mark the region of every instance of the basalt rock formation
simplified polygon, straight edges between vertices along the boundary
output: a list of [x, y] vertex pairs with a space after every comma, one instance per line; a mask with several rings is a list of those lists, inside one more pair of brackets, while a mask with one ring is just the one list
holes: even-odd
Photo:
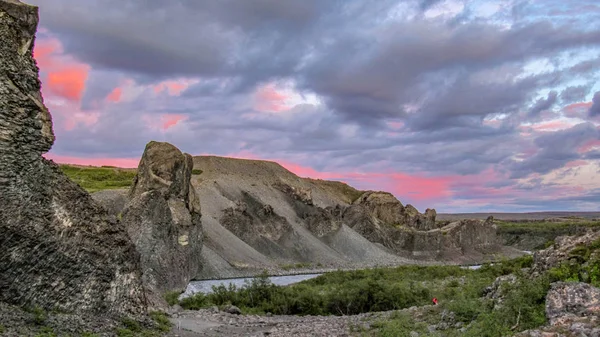
[[143, 290], [139, 265], [139, 255], [123, 227], [109, 218], [105, 210], [94, 202], [88, 193], [62, 174], [58, 166], [41, 156], [52, 147], [54, 140], [51, 117], [42, 100], [37, 67], [32, 55], [38, 19], [38, 9], [15, 0], [0, 0], [0, 241], [0, 300], [13, 304], [71, 311], [110, 314], [138, 314], [146, 311], [146, 296]]
[[[202, 231], [200, 205], [200, 200], [190, 182], [192, 174], [192, 156], [183, 153], [171, 144], [151, 141], [146, 147], [140, 162], [137, 174], [129, 194], [129, 201], [122, 213], [122, 220], [137, 250], [141, 255], [142, 277], [145, 287], [163, 292], [185, 289], [190, 280], [196, 277], [201, 267]], [[159, 296], [150, 299], [152, 304], [159, 305], [163, 299]]]
[[498, 240], [496, 238], [496, 230], [492, 217], [485, 221], [477, 220], [462, 220], [438, 227], [436, 223], [436, 210], [427, 208], [425, 214], [421, 214], [411, 205], [403, 206], [393, 195], [383, 192], [366, 192], [345, 210], [342, 216], [343, 222], [371, 241], [379, 243], [403, 256], [415, 258], [444, 259], [460, 258], [471, 252], [487, 253], [499, 248]]

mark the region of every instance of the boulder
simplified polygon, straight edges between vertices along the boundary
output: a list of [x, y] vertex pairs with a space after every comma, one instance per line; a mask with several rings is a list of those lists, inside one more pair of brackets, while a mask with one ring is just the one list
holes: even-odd
[[[122, 221], [141, 256], [144, 286], [149, 289], [156, 289], [161, 292], [184, 290], [191, 279], [197, 276], [201, 267], [202, 229], [199, 199], [190, 181], [192, 169], [192, 156], [183, 153], [171, 144], [152, 141], [148, 143], [142, 156], [134, 183], [129, 193], [130, 200], [122, 213]], [[164, 305], [162, 296], [150, 298], [150, 303], [157, 306]]]
[[241, 310], [236, 306], [232, 305], [228, 305], [223, 308], [224, 313], [225, 312], [231, 314], [238, 315], [242, 314]]
[[596, 316], [600, 317], [600, 289], [592, 286], [590, 284], [578, 282], [556, 282], [551, 285], [551, 288], [546, 297], [546, 315], [549, 320], [551, 325], [560, 325], [567, 320], [578, 317], [589, 317]]
[[525, 331], [516, 335], [520, 337], [557, 336], [591, 336], [600, 336], [600, 289], [585, 283], [573, 282], [566, 283], [562, 282], [557, 282], [552, 284], [550, 289], [546, 297], [546, 315], [549, 321], [549, 325], [535, 329]]
[[112, 189], [110, 190], [104, 190], [92, 193], [91, 194], [92, 198], [99, 204], [105, 208], [109, 215], [119, 218], [121, 217], [121, 213], [128, 201], [128, 197], [129, 191], [126, 189]]
[[407, 212], [414, 211], [415, 215], [419, 215], [418, 211], [409, 205], [405, 208], [399, 200], [390, 193], [384, 192], [367, 191], [361, 195], [358, 199], [354, 201], [353, 205], [364, 207], [369, 213], [373, 217], [384, 223], [391, 225], [400, 225], [405, 223], [407, 216]]
[[13, 304], [71, 311], [108, 314], [140, 314], [146, 311], [146, 295], [141, 283], [140, 258], [125, 230], [119, 223], [109, 218], [105, 210], [93, 201], [90, 195], [64, 175], [56, 164], [43, 158], [42, 154], [50, 149], [54, 141], [51, 116], [42, 99], [37, 67], [32, 55], [38, 19], [38, 8], [24, 4], [16, 0], [0, 0], [0, 111], [0, 300]]
[[494, 301], [494, 308], [499, 308], [502, 304], [507, 293], [511, 290], [511, 286], [516, 284], [518, 279], [513, 273], [508, 275], [503, 275], [496, 278], [492, 285], [484, 289], [484, 293], [486, 298]]

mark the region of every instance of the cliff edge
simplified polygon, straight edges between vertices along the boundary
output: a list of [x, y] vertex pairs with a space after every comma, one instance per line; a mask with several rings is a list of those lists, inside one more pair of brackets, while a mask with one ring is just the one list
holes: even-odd
[[146, 311], [146, 297], [142, 285], [138, 253], [123, 227], [109, 218], [105, 210], [94, 202], [89, 194], [65, 176], [56, 164], [43, 158], [42, 154], [50, 149], [54, 141], [51, 116], [42, 99], [36, 63], [32, 55], [38, 21], [38, 8], [13, 0], [0, 0], [0, 99], [0, 208], [0, 300], [13, 304], [71, 311], [110, 314], [140, 314]]

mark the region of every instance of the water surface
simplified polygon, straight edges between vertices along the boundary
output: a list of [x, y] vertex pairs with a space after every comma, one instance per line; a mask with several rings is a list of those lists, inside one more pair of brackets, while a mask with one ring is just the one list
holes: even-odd
[[[246, 281], [249, 282], [255, 278], [249, 277], [247, 278], [239, 278], [229, 279], [213, 280], [191, 281], [185, 292], [180, 297], [180, 299], [191, 296], [193, 294], [199, 292], [208, 293], [212, 293], [212, 287], [222, 285], [226, 287], [233, 283], [237, 287], [241, 287], [246, 285]], [[294, 275], [282, 276], [272, 276], [268, 278], [274, 285], [283, 286], [288, 285], [314, 278], [321, 275], [320, 273], [315, 273], [313, 274]]]

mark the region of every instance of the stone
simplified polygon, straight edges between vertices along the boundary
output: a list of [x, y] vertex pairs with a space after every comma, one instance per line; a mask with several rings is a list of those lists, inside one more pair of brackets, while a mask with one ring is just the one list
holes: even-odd
[[32, 55], [38, 21], [38, 8], [13, 0], [0, 0], [0, 111], [0, 301], [23, 306], [39, 306], [46, 309], [57, 309], [68, 312], [112, 314], [140, 314], [146, 311], [146, 294], [141, 282], [140, 257], [122, 225], [108, 216], [107, 212], [92, 199], [89, 194], [63, 174], [58, 166], [41, 156], [53, 146], [54, 138], [51, 116], [42, 99], [37, 67]]
[[242, 314], [241, 310], [237, 307], [233, 305], [228, 305], [222, 310], [225, 312], [231, 314], [237, 315], [241, 315]]
[[572, 315], [577, 317], [596, 316], [600, 316], [600, 289], [585, 283], [575, 282], [556, 282], [551, 285], [551, 288], [546, 297], [546, 315], [549, 320], [551, 325], [555, 325], [559, 323], [563, 317]]
[[92, 198], [99, 204], [106, 209], [109, 215], [113, 216], [117, 219], [121, 217], [122, 212], [129, 199], [128, 200], [128, 195], [129, 191], [121, 189], [116, 189], [112, 190], [104, 190], [91, 193]]
[[510, 289], [510, 285], [512, 285], [516, 283], [518, 279], [514, 274], [510, 274], [497, 277], [491, 286], [487, 287], [484, 291], [485, 297], [494, 301], [494, 308], [499, 308], [502, 304], [503, 300], [507, 293]]
[[[156, 289], [158, 293], [174, 291], [183, 291], [191, 280], [198, 275], [201, 265], [202, 231], [199, 199], [190, 181], [192, 170], [192, 156], [185, 154], [171, 144], [153, 141], [147, 144], [141, 159], [136, 177], [129, 193], [130, 200], [122, 213], [122, 221], [141, 256], [142, 277], [145, 287], [149, 289]], [[160, 295], [148, 299], [153, 306], [164, 306], [164, 299]]]

